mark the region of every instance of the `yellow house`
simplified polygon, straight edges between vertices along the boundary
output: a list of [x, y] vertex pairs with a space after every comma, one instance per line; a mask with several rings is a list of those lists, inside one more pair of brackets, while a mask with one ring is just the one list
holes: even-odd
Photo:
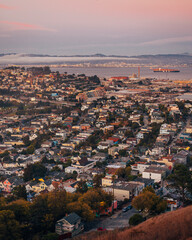
[[102, 186], [104, 187], [108, 186], [112, 186], [113, 184], [112, 176], [107, 176], [103, 178], [102, 179]]
[[65, 147], [70, 147], [74, 149], [75, 148], [75, 144], [71, 143], [63, 143], [62, 146]]
[[47, 186], [44, 182], [40, 182], [36, 184], [37, 185], [32, 186], [32, 190], [37, 193], [38, 193], [46, 189], [47, 187]]
[[5, 141], [7, 142], [3, 142], [5, 143], [3, 144], [10, 145], [14, 146], [15, 145], [19, 146], [24, 145], [23, 141]]

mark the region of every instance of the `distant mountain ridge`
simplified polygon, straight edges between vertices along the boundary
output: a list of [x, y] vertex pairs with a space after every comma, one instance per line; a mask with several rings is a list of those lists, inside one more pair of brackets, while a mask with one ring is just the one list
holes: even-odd
[[41, 54], [37, 54], [13, 53], [0, 53], [0, 57], [8, 56], [13, 55], [17, 55], [20, 57], [67, 57], [65, 58], [70, 57], [97, 57], [104, 58], [102, 57], [108, 58], [106, 57], [115, 58], [162, 58], [166, 57], [171, 58], [184, 58], [182, 57], [192, 58], [192, 55], [188, 54], [189, 53], [179, 54], [153, 54], [155, 55], [149, 54], [128, 56], [126, 55], [107, 55], [99, 53], [94, 54], [78, 55], [59, 55]]
[[69, 64], [73, 63], [74, 64], [91, 63], [92, 65], [96, 64], [103, 64], [113, 62], [117, 63], [117, 65], [121, 63], [130, 64], [138, 64], [138, 65], [142, 64], [159, 66], [160, 67], [170, 65], [174, 66], [178, 66], [177, 68], [182, 65], [188, 66], [192, 66], [192, 55], [188, 54], [167, 54], [145, 55], [130, 56], [116, 55], [107, 55], [99, 53], [93, 54], [87, 55], [89, 54], [83, 55], [59, 55], [41, 54], [29, 53], [31, 54], [25, 53], [0, 53], [0, 65], [6, 66], [7, 65], [13, 65], [17, 64], [20, 65], [24, 65], [55, 64]]

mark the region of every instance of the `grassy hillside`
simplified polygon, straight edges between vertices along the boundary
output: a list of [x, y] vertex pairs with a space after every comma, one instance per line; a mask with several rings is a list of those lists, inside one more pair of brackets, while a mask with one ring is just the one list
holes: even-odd
[[96, 232], [92, 232], [87, 234], [83, 236], [76, 237], [75, 240], [87, 240], [91, 239], [98, 240], [137, 240], [187, 240], [185, 239], [192, 240], [192, 206], [188, 207], [164, 214], [158, 216], [150, 219], [146, 221], [135, 227], [129, 228], [129, 229], [109, 231], [100, 233]]

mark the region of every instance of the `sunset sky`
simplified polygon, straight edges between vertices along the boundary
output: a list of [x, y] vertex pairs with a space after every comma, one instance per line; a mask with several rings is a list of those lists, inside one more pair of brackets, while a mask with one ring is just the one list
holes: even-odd
[[73, 54], [92, 54], [96, 53], [128, 55], [167, 53], [182, 53], [187, 52], [192, 54], [192, 0], [163, 0], [159, 1], [155, 0], [0, 0], [0, 53], [14, 52], [19, 53], [31, 53], [54, 54], [68, 55]]

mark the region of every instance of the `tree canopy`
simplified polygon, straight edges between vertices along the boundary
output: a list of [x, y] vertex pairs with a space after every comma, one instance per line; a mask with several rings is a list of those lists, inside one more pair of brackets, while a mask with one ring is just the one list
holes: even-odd
[[192, 192], [192, 174], [189, 170], [187, 166], [183, 164], [178, 164], [173, 168], [173, 172], [170, 176], [169, 174], [168, 180], [170, 181], [169, 187], [171, 187], [175, 189], [175, 190], [181, 194], [183, 203], [185, 202], [186, 198], [186, 193], [187, 191]]
[[36, 164], [29, 164], [24, 170], [24, 181], [28, 181], [33, 179], [34, 178], [41, 178], [45, 176], [47, 170], [43, 164], [39, 163], [34, 163]]
[[151, 214], [155, 214], [159, 213], [164, 212], [167, 206], [167, 205], [166, 201], [165, 201], [158, 196], [148, 188], [149, 189], [144, 189], [142, 193], [141, 193], [133, 199], [132, 204], [137, 210], [140, 210], [147, 215]]

